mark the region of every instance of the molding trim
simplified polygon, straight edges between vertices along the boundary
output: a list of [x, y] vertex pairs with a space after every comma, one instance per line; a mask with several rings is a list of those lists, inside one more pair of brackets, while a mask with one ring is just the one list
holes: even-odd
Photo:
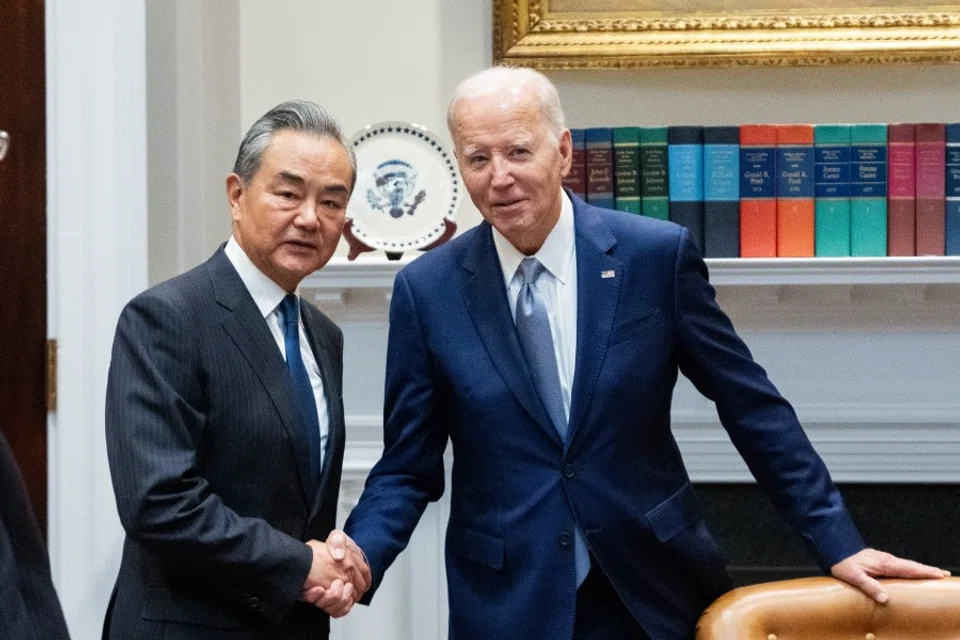
[[[891, 408], [850, 405], [824, 405], [798, 408], [806, 433], [827, 464], [835, 481], [875, 483], [960, 483], [960, 432], [955, 428], [960, 421], [960, 403], [929, 406], [904, 404]], [[673, 412], [673, 431], [692, 479], [698, 482], [752, 482], [753, 478], [711, 409], [710, 411], [682, 410]], [[353, 509], [367, 475], [380, 456], [383, 448], [379, 436], [380, 419], [375, 416], [347, 416], [347, 434], [363, 431], [368, 439], [359, 440], [348, 436], [344, 460], [342, 508]], [[448, 446], [445, 465], [448, 471], [454, 458]]]
[[[937, 284], [960, 285], [960, 257], [917, 257], [913, 258], [785, 258], [763, 259], [705, 259], [711, 275], [711, 283], [718, 287], [766, 287], [844, 285], [932, 285]], [[363, 289], [378, 289], [391, 290], [396, 273], [421, 254], [417, 254], [394, 261], [381, 257], [363, 258], [351, 261], [341, 256], [334, 257], [323, 269], [307, 277], [301, 284], [301, 288], [322, 291], [345, 291]]]
[[48, 242], [48, 335], [59, 342], [58, 412], [49, 416], [49, 542], [52, 571], [72, 637], [98, 638], [119, 562], [123, 534], [118, 521], [106, 457], [103, 402], [114, 327], [121, 307], [147, 283], [145, 47], [145, 6], [143, 0], [47, 0], [46, 5]]

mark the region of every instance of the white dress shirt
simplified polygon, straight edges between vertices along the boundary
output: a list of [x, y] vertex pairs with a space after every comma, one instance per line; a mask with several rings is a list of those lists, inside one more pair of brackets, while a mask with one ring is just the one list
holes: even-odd
[[[575, 372], [575, 363], [577, 344], [577, 278], [575, 233], [572, 203], [566, 193], [562, 192], [561, 214], [558, 221], [547, 237], [540, 249], [534, 255], [546, 269], [538, 279], [536, 286], [544, 300], [549, 320], [566, 416], [569, 421], [572, 386]], [[519, 265], [527, 256], [514, 247], [501, 233], [493, 228], [493, 239], [503, 272], [512, 317], [516, 320], [516, 303], [523, 280], [518, 273]]]
[[[279, 307], [287, 292], [267, 276], [252, 262], [232, 236], [225, 247], [226, 255], [238, 273], [265, 320], [276, 342], [282, 357], [286, 360], [284, 335]], [[321, 452], [326, 452], [329, 429], [329, 414], [322, 379], [315, 356], [307, 340], [303, 325], [301, 312], [298, 318], [301, 357], [306, 368], [312, 386], [317, 407], [320, 430]], [[322, 468], [323, 459], [320, 463]]]

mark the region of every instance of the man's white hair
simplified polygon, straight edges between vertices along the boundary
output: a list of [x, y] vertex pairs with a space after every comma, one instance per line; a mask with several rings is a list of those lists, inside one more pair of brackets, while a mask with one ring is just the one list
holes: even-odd
[[546, 127], [555, 140], [559, 139], [566, 125], [557, 90], [553, 84], [546, 76], [532, 69], [494, 66], [474, 74], [460, 83], [455, 90], [447, 111], [447, 125], [455, 146], [457, 142], [457, 109], [460, 102], [464, 100], [502, 93], [520, 95], [525, 92], [530, 92], [537, 98]]

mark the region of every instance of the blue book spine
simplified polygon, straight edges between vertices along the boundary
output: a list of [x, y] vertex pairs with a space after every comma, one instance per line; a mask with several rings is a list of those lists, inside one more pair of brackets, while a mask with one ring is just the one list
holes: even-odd
[[752, 146], [750, 147], [741, 147], [740, 162], [741, 171], [740, 194], [742, 200], [773, 200], [777, 197], [776, 180], [776, 148], [772, 146]]
[[814, 174], [815, 166], [813, 149], [812, 145], [792, 145], [777, 147], [777, 199], [814, 199], [815, 191]]
[[709, 126], [703, 128], [704, 200], [704, 256], [710, 258], [734, 258], [740, 256], [740, 161], [739, 126]]
[[815, 150], [815, 198], [839, 198], [845, 199], [850, 197], [850, 179], [851, 171], [850, 160], [851, 156], [849, 145], [816, 145]]
[[945, 255], [960, 256], [960, 123], [951, 123], [946, 125], [946, 200], [945, 223]]
[[669, 214], [670, 220], [686, 227], [701, 253], [704, 247], [704, 199], [703, 126], [673, 126], [667, 128], [668, 161]]
[[586, 181], [587, 201], [594, 206], [611, 209], [615, 207], [614, 190], [614, 170], [612, 132], [612, 127], [596, 127], [585, 129], [586, 165]]

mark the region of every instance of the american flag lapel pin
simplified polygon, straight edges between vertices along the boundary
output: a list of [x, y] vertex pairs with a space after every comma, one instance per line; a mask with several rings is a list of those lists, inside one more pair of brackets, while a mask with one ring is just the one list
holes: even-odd
[[604, 279], [614, 278], [615, 276], [615, 271], [613, 270], [605, 270], [601, 271], [601, 278]]

